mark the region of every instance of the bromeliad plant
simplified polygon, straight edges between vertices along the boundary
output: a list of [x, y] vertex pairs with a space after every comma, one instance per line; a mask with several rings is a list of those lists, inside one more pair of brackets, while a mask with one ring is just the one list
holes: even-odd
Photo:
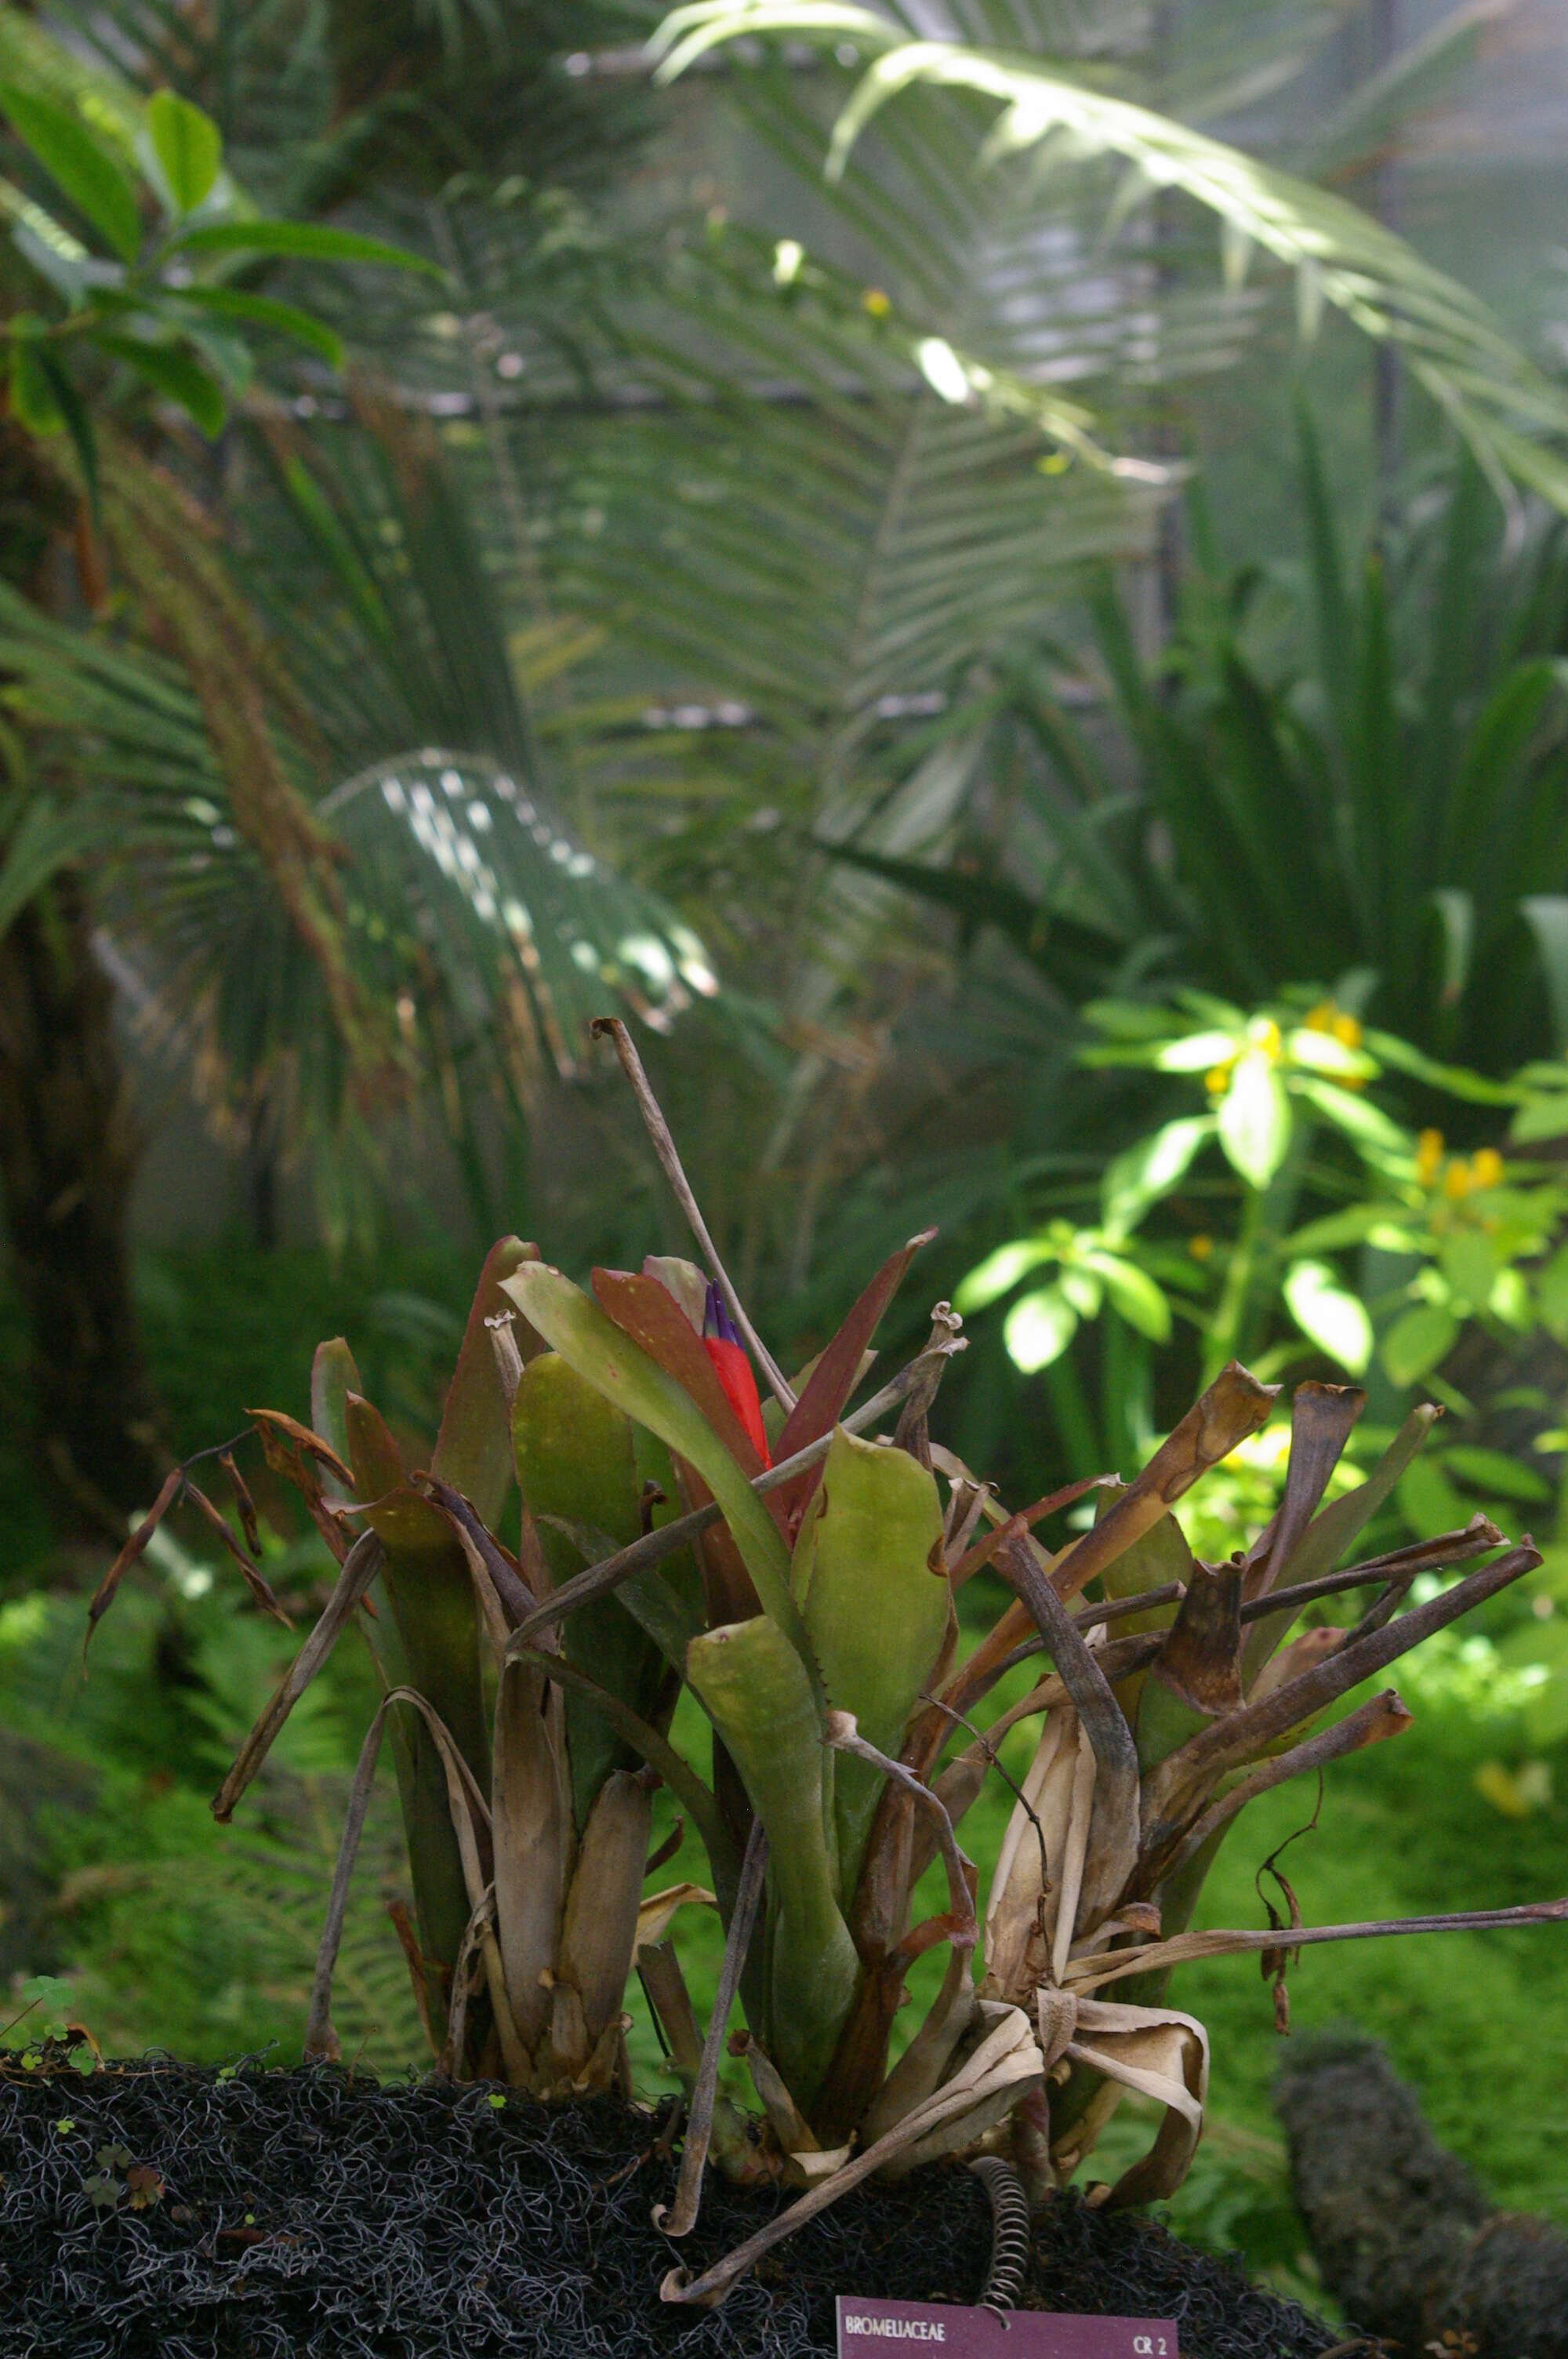
[[[330, 2055], [331, 1968], [382, 1729], [391, 1731], [407, 1832], [418, 1929], [404, 1927], [416, 1990], [444, 2068], [549, 2095], [627, 2084], [622, 1992], [635, 1962], [689, 2101], [681, 2178], [661, 2224], [677, 2239], [694, 2223], [707, 2159], [804, 2189], [795, 2204], [701, 2278], [671, 2270], [665, 2299], [710, 2304], [771, 2245], [871, 2172], [901, 2174], [936, 2156], [1004, 2150], [1041, 2194], [1076, 2170], [1127, 2087], [1164, 2107], [1151, 2151], [1108, 2194], [1122, 2204], [1171, 2192], [1201, 2132], [1209, 2058], [1203, 2026], [1164, 2002], [1170, 1969], [1193, 1956], [1262, 1950], [1282, 2009], [1287, 1953], [1315, 1940], [1568, 1918], [1568, 1900], [1453, 1918], [1312, 1929], [1189, 1932], [1205, 1869], [1251, 1796], [1411, 1724], [1391, 1689], [1326, 1723], [1341, 1698], [1541, 1561], [1479, 1516], [1465, 1528], [1336, 1571], [1421, 1445], [1437, 1411], [1421, 1408], [1358, 1489], [1322, 1504], [1365, 1397], [1354, 1388], [1306, 1384], [1295, 1395], [1290, 1478], [1274, 1520], [1227, 1564], [1196, 1563], [1170, 1510], [1198, 1478], [1264, 1422], [1276, 1393], [1231, 1364], [1128, 1485], [1095, 1474], [1016, 1513], [929, 1435], [929, 1414], [960, 1322], [938, 1304], [925, 1349], [860, 1409], [849, 1411], [879, 1321], [924, 1237], [893, 1255], [801, 1378], [788, 1383], [764, 1349], [718, 1259], [624, 1030], [610, 1027], [712, 1273], [668, 1257], [579, 1287], [512, 1239], [489, 1256], [428, 1469], [412, 1465], [358, 1388], [342, 1343], [318, 1352], [310, 1429], [272, 1411], [256, 1420], [270, 1463], [297, 1481], [342, 1569], [333, 1598], [238, 1759], [215, 1806], [226, 1817], [349, 1617], [361, 1616], [386, 1683], [360, 1764], [319, 1957], [308, 2047]], [[1037, 1718], [1041, 1734], [984, 1902], [957, 1834], [1010, 1728]], [[713, 1892], [681, 1884], [645, 1900], [652, 1787], [663, 1779], [704, 1838]], [[713, 2014], [701, 2035], [668, 1926], [686, 1899], [717, 1900], [727, 1939]], [[766, 2119], [760, 2134], [719, 2100], [719, 2067], [736, 1996], [747, 2025], [740, 2042]], [[1014, 1597], [967, 1654], [959, 1647], [957, 1595], [991, 1566]], [[891, 2037], [913, 1962], [945, 1944], [942, 1984], [896, 2060]], [[986, 1729], [972, 1716], [1012, 1666], [1046, 1656], [1045, 1676]], [[708, 1759], [683, 1756], [669, 1732], [682, 1685], [711, 1724]], [[1290, 1634], [1305, 1606], [1356, 1590], [1370, 1593], [1359, 1622]], [[1033, 1527], [1095, 1490], [1098, 1519], [1053, 1554]], [[940, 1860], [946, 1902], [920, 1918], [916, 1887]], [[1465, 1566], [1463, 1577], [1407, 1607], [1416, 1580]], [[499, 1537], [514, 1475], [522, 1497], [514, 1547]]]

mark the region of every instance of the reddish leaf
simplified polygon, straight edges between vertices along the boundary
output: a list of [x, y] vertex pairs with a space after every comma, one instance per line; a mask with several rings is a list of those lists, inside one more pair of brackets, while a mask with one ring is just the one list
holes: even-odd
[[259, 1557], [261, 1550], [260, 1530], [255, 1504], [249, 1489], [239, 1471], [232, 1451], [226, 1450], [219, 1452], [219, 1460], [233, 1492], [247, 1545], [254, 1557]]
[[[911, 1239], [884, 1264], [864, 1290], [821, 1355], [781, 1432], [773, 1456], [780, 1462], [832, 1430], [855, 1387], [865, 1350], [917, 1251], [937, 1234], [928, 1229]], [[821, 1479], [821, 1466], [806, 1471], [776, 1493], [786, 1516], [797, 1519]]]
[[157, 2204], [162, 2199], [165, 2190], [161, 2175], [151, 2165], [135, 2165], [126, 2172], [126, 2187], [132, 2209], [141, 2212]]
[[1073, 1503], [1090, 1490], [1111, 1483], [1115, 1477], [1101, 1475], [1083, 1479], [1059, 1489], [1013, 1515], [969, 1549], [952, 1569], [949, 1577], [952, 1588], [958, 1588], [993, 1559], [1000, 1549], [1056, 1510]]
[[702, 1337], [703, 1348], [715, 1369], [725, 1395], [743, 1427], [764, 1468], [772, 1464], [755, 1376], [742, 1343], [719, 1335]]
[[98, 1622], [111, 1605], [126, 1571], [140, 1559], [157, 1527], [178, 1495], [184, 1482], [181, 1469], [176, 1468], [167, 1476], [147, 1516], [128, 1538], [103, 1578], [90, 1604], [83, 1655]]
[[525, 1362], [544, 1348], [540, 1339], [518, 1318], [501, 1284], [524, 1261], [538, 1260], [537, 1247], [512, 1236], [500, 1240], [488, 1254], [477, 1287], [430, 1463], [430, 1472], [469, 1498], [486, 1526], [497, 1522], [514, 1478], [510, 1408], [486, 1320], [509, 1313], [520, 1355]]
[[238, 1564], [253, 1596], [259, 1604], [286, 1628], [292, 1628], [293, 1625], [262, 1572], [239, 1544], [221, 1510], [195, 1484], [186, 1482], [186, 1497], [200, 1511]]
[[727, 1396], [717, 1371], [682, 1309], [659, 1281], [644, 1275], [594, 1268], [591, 1279], [594, 1294], [605, 1313], [684, 1388], [750, 1479], [763, 1471], [761, 1457]]
[[361, 1396], [351, 1392], [345, 1398], [345, 1420], [358, 1498], [366, 1520], [390, 1551], [444, 1553], [455, 1545], [440, 1511], [411, 1488], [395, 1438], [378, 1410]]
[[353, 1478], [351, 1471], [329, 1442], [297, 1419], [280, 1410], [245, 1408], [244, 1414], [256, 1421], [265, 1443], [269, 1434], [290, 1444], [308, 1459], [316, 1461], [346, 1484], [351, 1484]]

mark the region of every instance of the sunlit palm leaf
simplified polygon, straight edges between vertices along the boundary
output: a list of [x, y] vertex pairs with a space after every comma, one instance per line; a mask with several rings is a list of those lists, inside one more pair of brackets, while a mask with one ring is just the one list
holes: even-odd
[[1392, 343], [1498, 479], [1512, 474], [1568, 506], [1568, 464], [1539, 435], [1568, 430], [1568, 411], [1558, 390], [1525, 360], [1478, 300], [1424, 261], [1382, 224], [1331, 194], [1027, 54], [907, 38], [903, 25], [840, 0], [698, 0], [674, 12], [658, 38], [665, 78], [676, 76], [714, 46], [746, 37], [795, 38], [836, 48], [846, 43], [871, 62], [837, 120], [827, 151], [828, 174], [842, 172], [865, 126], [897, 95], [917, 86], [973, 95], [1000, 109], [981, 150], [990, 165], [1027, 155], [1046, 169], [1060, 155], [1119, 157], [1152, 190], [1177, 190], [1229, 224], [1238, 268], [1250, 245], [1295, 272], [1303, 326], [1310, 329], [1325, 304], [1338, 310], [1370, 337]]

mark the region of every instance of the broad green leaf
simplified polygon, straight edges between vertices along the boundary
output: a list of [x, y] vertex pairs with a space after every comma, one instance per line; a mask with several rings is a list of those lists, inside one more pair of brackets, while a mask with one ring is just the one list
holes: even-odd
[[1379, 1070], [1375, 1061], [1363, 1051], [1354, 1049], [1330, 1033], [1304, 1027], [1287, 1035], [1285, 1050], [1294, 1064], [1336, 1079], [1363, 1082], [1375, 1078]]
[[1071, 1342], [1079, 1318], [1057, 1288], [1038, 1289], [1021, 1299], [1011, 1310], [1004, 1324], [1004, 1344], [1015, 1365], [1024, 1374], [1034, 1374], [1058, 1358]]
[[1487, 1306], [1498, 1273], [1498, 1255], [1491, 1239], [1476, 1227], [1455, 1228], [1442, 1239], [1438, 1258], [1442, 1273], [1458, 1301], [1457, 1307], [1475, 1312]]
[[183, 255], [204, 254], [285, 257], [327, 262], [372, 264], [409, 270], [438, 277], [443, 275], [438, 265], [406, 249], [374, 237], [312, 223], [255, 218], [197, 224], [177, 230], [169, 240], [170, 248]]
[[1156, 1343], [1168, 1342], [1173, 1325], [1169, 1302], [1161, 1287], [1142, 1268], [1122, 1257], [1093, 1248], [1083, 1255], [1084, 1262], [1103, 1279], [1107, 1294], [1115, 1310], [1137, 1331]]
[[1555, 1331], [1568, 1323], [1568, 1245], [1563, 1245], [1552, 1255], [1540, 1272], [1535, 1282], [1535, 1297], [1541, 1318]]
[[220, 382], [188, 353], [170, 343], [154, 343], [118, 334], [98, 336], [99, 348], [108, 351], [136, 371], [157, 391], [184, 409], [209, 439], [214, 439], [222, 429], [228, 409]]
[[1421, 1304], [1403, 1313], [1383, 1337], [1379, 1355], [1391, 1382], [1401, 1387], [1414, 1383], [1437, 1366], [1451, 1349], [1460, 1333], [1459, 1322], [1451, 1311], [1439, 1304]]
[[1075, 1265], [1062, 1267], [1056, 1282], [1062, 1296], [1080, 1319], [1092, 1321], [1099, 1315], [1105, 1290], [1102, 1279], [1088, 1269]]
[[1498, 1496], [1528, 1505], [1545, 1504], [1554, 1496], [1552, 1486], [1539, 1472], [1498, 1450], [1458, 1442], [1444, 1451], [1442, 1462], [1447, 1471], [1465, 1481]]
[[1289, 1309], [1305, 1335], [1353, 1374], [1360, 1375], [1370, 1363], [1374, 1342], [1371, 1321], [1360, 1299], [1344, 1288], [1332, 1266], [1318, 1260], [1301, 1260], [1291, 1266], [1281, 1288]]
[[966, 1316], [985, 1308], [1011, 1288], [1020, 1278], [1044, 1261], [1057, 1257], [1059, 1247], [1043, 1239], [1021, 1239], [1002, 1245], [985, 1257], [960, 1283], [954, 1296], [954, 1308]]
[[1159, 1071], [1180, 1073], [1201, 1072], [1228, 1064], [1238, 1054], [1238, 1042], [1235, 1036], [1227, 1032], [1210, 1030], [1189, 1035], [1167, 1043], [1155, 1053], [1152, 1062]]
[[708, 1484], [725, 1516], [761, 1602], [799, 1650], [817, 1696], [819, 1712], [825, 1708], [808, 1640], [790, 1589], [788, 1558], [778, 1527], [724, 1444], [704, 1419], [689, 1395], [560, 1272], [541, 1262], [522, 1266], [504, 1282], [503, 1289], [544, 1340], [604, 1396], [693, 1466]]
[[170, 89], [156, 91], [147, 103], [146, 120], [152, 146], [174, 205], [181, 212], [191, 212], [204, 201], [215, 184], [222, 161], [222, 141], [219, 127], [203, 111]]
[[1459, 1493], [1444, 1470], [1444, 1459], [1419, 1459], [1403, 1473], [1398, 1486], [1399, 1506], [1406, 1520], [1420, 1538], [1430, 1538], [1463, 1527], [1469, 1517], [1473, 1505]]
[[773, 1619], [763, 1615], [704, 1634], [688, 1648], [687, 1676], [733, 1761], [769, 1839], [769, 2022], [763, 2028], [763, 2042], [802, 2110], [809, 2109], [820, 2087], [856, 1989], [859, 1968], [854, 1946], [838, 1902], [826, 1829], [821, 1722], [803, 1660]]
[[0, 84], [0, 108], [15, 131], [81, 213], [92, 223], [124, 262], [134, 262], [141, 249], [142, 233], [135, 190], [110, 147], [90, 129], [80, 114], [52, 100], [13, 84]]
[[[345, 1465], [351, 1463], [351, 1444], [349, 1431], [347, 1408], [349, 1396], [362, 1394], [361, 1377], [352, 1353], [344, 1338], [335, 1337], [319, 1343], [313, 1357], [310, 1391], [310, 1416], [312, 1430], [330, 1444]], [[324, 1487], [329, 1499], [340, 1504], [350, 1495], [336, 1479], [329, 1476]]]
[[[634, 1541], [640, 1530], [641, 1480], [632, 1421], [557, 1353], [546, 1350], [525, 1364], [514, 1404], [513, 1429], [518, 1484], [535, 1523], [542, 1550], [557, 1584], [581, 1569], [583, 1556], [548, 1517], [597, 1530], [614, 1548]], [[568, 1657], [644, 1720], [653, 1722], [665, 1671], [662, 1655], [615, 1594], [593, 1600], [567, 1617], [563, 1636]], [[621, 1737], [580, 1691], [568, 1690], [566, 1703], [575, 1822], [580, 1832], [606, 1777], [633, 1757]]]
[[27, 431], [40, 438], [64, 432], [66, 423], [49, 372], [45, 367], [37, 339], [29, 334], [11, 334], [9, 353], [10, 406], [15, 416]]
[[[1297, 1256], [1303, 1257], [1351, 1245], [1368, 1242], [1373, 1232], [1388, 1224], [1389, 1207], [1376, 1202], [1355, 1204], [1306, 1224], [1284, 1240], [1284, 1249]], [[1416, 1250], [1413, 1242], [1408, 1250]]]
[[334, 330], [299, 307], [259, 295], [225, 288], [189, 287], [178, 290], [179, 307], [230, 320], [243, 325], [267, 329], [297, 342], [316, 353], [336, 371], [343, 366], [343, 345]]
[[1250, 1051], [1239, 1058], [1217, 1112], [1217, 1127], [1221, 1147], [1235, 1169], [1255, 1189], [1266, 1188], [1281, 1164], [1290, 1142], [1292, 1121], [1291, 1104], [1274, 1060], [1260, 1051]]
[[1130, 1041], [1162, 1040], [1169, 1034], [1171, 1019], [1166, 1009], [1137, 1003], [1104, 998], [1089, 1002], [1081, 1011], [1085, 1022], [1110, 1037]]
[[[812, 1522], [810, 1580], [801, 1606], [831, 1707], [854, 1713], [862, 1735], [881, 1751], [897, 1757], [911, 1712], [931, 1677], [951, 1613], [951, 1597], [941, 1557], [942, 1511], [935, 1476], [905, 1451], [859, 1440], [839, 1429], [833, 1437]], [[835, 1812], [838, 1824], [839, 1891], [846, 1907], [853, 1899], [871, 1823], [886, 1780], [868, 1764], [843, 1756], [836, 1762]]]
[[1107, 1232], [1120, 1237], [1137, 1227], [1152, 1205], [1181, 1182], [1199, 1149], [1216, 1130], [1211, 1117], [1198, 1116], [1173, 1120], [1113, 1159], [1107, 1169], [1102, 1185], [1102, 1209]]
[[1510, 1123], [1509, 1136], [1511, 1142], [1521, 1145], [1557, 1139], [1568, 1135], [1568, 1093], [1538, 1096], [1519, 1109]]
[[1295, 1092], [1357, 1145], [1393, 1153], [1409, 1150], [1409, 1135], [1379, 1107], [1361, 1095], [1349, 1092], [1331, 1082], [1303, 1078], [1296, 1080]]

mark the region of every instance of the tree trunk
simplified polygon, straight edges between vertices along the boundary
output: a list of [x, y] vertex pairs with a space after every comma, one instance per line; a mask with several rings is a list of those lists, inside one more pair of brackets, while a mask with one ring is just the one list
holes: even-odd
[[124, 1511], [147, 1501], [158, 1480], [151, 1395], [139, 1348], [131, 1280], [127, 1210], [138, 1148], [114, 1032], [112, 985], [92, 951], [85, 880], [69, 870], [24, 909], [0, 943], [0, 1177], [16, 1285], [30, 1331], [30, 1379], [37, 1441], [51, 1483], [77, 1522], [122, 1528]]
[[1427, 2352], [1444, 2359], [1563, 2359], [1568, 2352], [1568, 2241], [1540, 2219], [1494, 2212], [1466, 2167], [1438, 2146], [1415, 2101], [1375, 2041], [1354, 2030], [1303, 2040], [1279, 2077], [1275, 2103], [1287, 2134], [1292, 2190], [1327, 2287], [1360, 2329], [1417, 2359]]

